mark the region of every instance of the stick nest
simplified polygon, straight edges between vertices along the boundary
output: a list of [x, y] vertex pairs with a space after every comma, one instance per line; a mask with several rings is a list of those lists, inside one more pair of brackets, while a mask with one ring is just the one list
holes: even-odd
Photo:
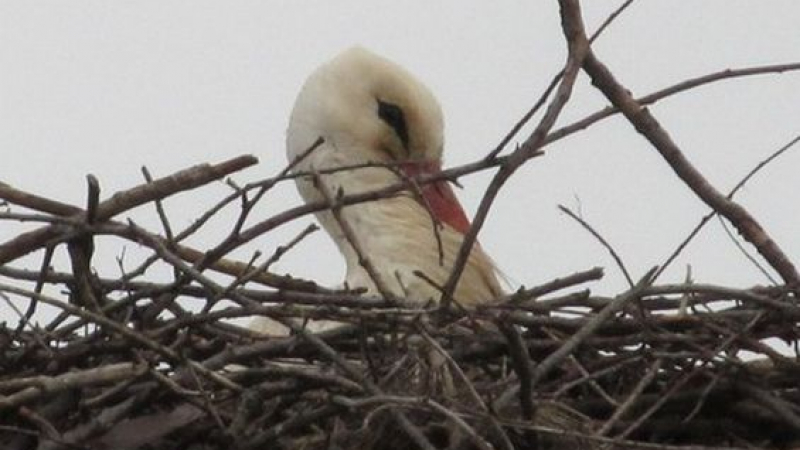
[[[91, 201], [85, 211], [3, 187], [3, 197], [43, 214], [49, 223], [0, 245], [0, 295], [19, 316], [5, 319], [0, 334], [0, 447], [7, 449], [225, 449], [449, 448], [453, 449], [616, 448], [790, 448], [800, 442], [800, 405], [797, 322], [800, 315], [796, 292], [780, 286], [743, 289], [694, 283], [654, 285], [653, 271], [613, 298], [593, 294], [586, 286], [604, 275], [597, 267], [517, 292], [474, 310], [399, 305], [381, 298], [320, 288], [312, 283], [270, 273], [267, 268], [294, 244], [290, 243], [263, 262], [240, 263], [225, 258], [230, 251], [276, 223], [274, 217], [248, 228], [243, 225], [254, 204], [277, 179], [237, 189], [219, 207], [242, 201], [234, 230], [214, 247], [199, 252], [183, 245], [186, 233], [162, 237], [135, 224], [112, 221], [115, 214], [225, 176], [256, 161], [246, 156], [215, 166], [199, 166], [113, 196], [108, 202]], [[115, 278], [101, 277], [91, 267], [99, 235], [137, 242], [151, 251], [139, 267]], [[231, 321], [251, 316], [266, 317], [290, 330], [283, 336], [264, 336]], [[173, 269], [170, 281], [155, 281], [148, 269], [159, 263]], [[22, 268], [24, 255], [42, 249], [39, 270]], [[70, 269], [54, 269], [54, 252], [65, 247]], [[323, 320], [339, 323], [315, 334], [311, 325]], [[198, 227], [220, 210], [215, 207], [191, 226]], [[19, 213], [7, 212], [6, 218], [21, 220]], [[298, 207], [295, 217], [312, 212]]]

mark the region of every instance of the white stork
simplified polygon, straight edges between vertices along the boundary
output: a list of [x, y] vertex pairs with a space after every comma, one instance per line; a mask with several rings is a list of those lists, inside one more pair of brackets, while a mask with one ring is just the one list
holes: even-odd
[[[444, 141], [443, 113], [431, 91], [402, 67], [358, 46], [343, 52], [317, 69], [309, 76], [297, 98], [289, 123], [286, 146], [288, 159], [302, 158], [294, 171], [318, 174], [297, 179], [297, 188], [306, 202], [331, 201], [331, 196], [356, 194], [375, 191], [419, 175], [434, 174], [441, 170]], [[441, 180], [379, 200], [344, 206], [339, 217], [352, 230], [350, 238], [330, 210], [319, 212], [317, 217], [345, 258], [347, 269], [345, 284], [351, 288], [365, 288], [369, 294], [380, 294], [381, 290], [363, 266], [351, 240], [355, 241], [361, 252], [372, 263], [385, 289], [395, 296], [417, 304], [441, 300], [441, 288], [447, 280], [469, 224], [467, 217], [447, 181]], [[493, 300], [501, 294], [495, 266], [477, 243], [473, 248], [453, 296], [454, 301], [467, 307]], [[309, 153], [309, 149], [321, 138], [324, 142]], [[335, 172], [330, 169], [353, 167]]]

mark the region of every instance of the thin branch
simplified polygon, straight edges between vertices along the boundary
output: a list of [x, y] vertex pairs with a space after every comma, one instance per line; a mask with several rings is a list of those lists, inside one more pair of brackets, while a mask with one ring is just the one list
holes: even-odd
[[633, 287], [634, 283], [624, 263], [619, 255], [605, 238], [583, 219], [566, 207], [562, 205], [558, 205], [559, 209], [577, 222], [601, 243], [609, 252], [617, 265], [620, 269], [629, 285]]
[[[574, 17], [570, 20], [563, 16], [564, 32], [568, 42], [568, 55], [562, 78], [553, 99], [532, 135], [518, 148], [510, 154], [496, 173], [485, 192], [469, 230], [465, 235], [447, 281], [444, 286], [441, 304], [446, 309], [451, 301], [457, 285], [478, 235], [488, 215], [490, 209], [501, 188], [514, 172], [526, 162], [541, 153], [540, 149], [545, 139], [570, 97], [576, 78], [584, 57], [589, 50], [589, 43], [583, 31], [583, 24], [580, 17]], [[562, 15], [567, 11], [563, 3], [573, 0], [562, 0]]]
[[759, 252], [780, 275], [787, 284], [796, 285], [800, 282], [800, 277], [794, 265], [753, 216], [743, 207], [727, 198], [713, 187], [693, 165], [688, 161], [679, 148], [650, 112], [634, 99], [630, 92], [615, 79], [613, 75], [596, 57], [590, 49], [584, 62], [584, 68], [591, 78], [594, 85], [620, 110], [640, 134], [647, 138], [675, 172], [694, 193], [708, 205], [732, 223], [748, 242], [754, 245]]

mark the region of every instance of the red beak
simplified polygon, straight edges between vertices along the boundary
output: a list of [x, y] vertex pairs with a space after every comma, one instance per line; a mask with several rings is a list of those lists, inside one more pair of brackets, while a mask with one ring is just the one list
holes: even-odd
[[[447, 180], [440, 180], [420, 185], [421, 194], [433, 216], [439, 221], [450, 226], [464, 235], [470, 227], [470, 222]], [[441, 164], [437, 161], [413, 161], [399, 164], [400, 171], [410, 178], [422, 175], [435, 175], [441, 173]]]

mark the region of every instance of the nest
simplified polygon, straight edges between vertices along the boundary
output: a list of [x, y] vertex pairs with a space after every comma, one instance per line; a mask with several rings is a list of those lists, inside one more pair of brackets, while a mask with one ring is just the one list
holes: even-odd
[[[215, 166], [198, 166], [98, 201], [98, 187], [92, 182], [86, 211], [2, 186], [3, 199], [46, 214], [49, 225], [23, 233], [0, 247], [2, 298], [20, 314], [0, 328], [0, 442], [5, 449], [329, 449], [344, 448], [421, 449], [668, 448], [790, 448], [800, 442], [800, 404], [797, 321], [800, 314], [796, 291], [779, 286], [742, 289], [693, 283], [655, 285], [653, 271], [614, 298], [595, 295], [586, 286], [604, 275], [597, 267], [519, 291], [475, 310], [411, 306], [353, 292], [332, 290], [265, 270], [292, 242], [260, 264], [236, 262], [224, 256], [276, 222], [274, 216], [249, 228], [240, 226], [213, 247], [201, 252], [182, 245], [184, 233], [164, 238], [133, 223], [114, 222], [113, 215], [220, 178], [256, 162], [252, 157], [240, 157]], [[152, 250], [141, 266], [115, 279], [99, 277], [90, 267], [99, 234], [134, 241]], [[240, 223], [277, 178], [239, 188], [191, 226], [196, 228], [223, 206], [241, 200]], [[265, 336], [230, 321], [245, 316], [268, 317], [290, 330], [282, 336]], [[154, 282], [146, 269], [157, 262], [175, 269], [171, 282]], [[22, 269], [22, 256], [43, 248], [40, 270]], [[52, 266], [54, 250], [66, 247], [71, 268], [59, 271]], [[337, 324], [312, 333], [318, 320]], [[203, 305], [190, 312], [184, 306], [186, 298]], [[46, 319], [40, 311], [46, 304], [57, 312]], [[8, 211], [5, 218], [20, 220], [30, 216]]]

